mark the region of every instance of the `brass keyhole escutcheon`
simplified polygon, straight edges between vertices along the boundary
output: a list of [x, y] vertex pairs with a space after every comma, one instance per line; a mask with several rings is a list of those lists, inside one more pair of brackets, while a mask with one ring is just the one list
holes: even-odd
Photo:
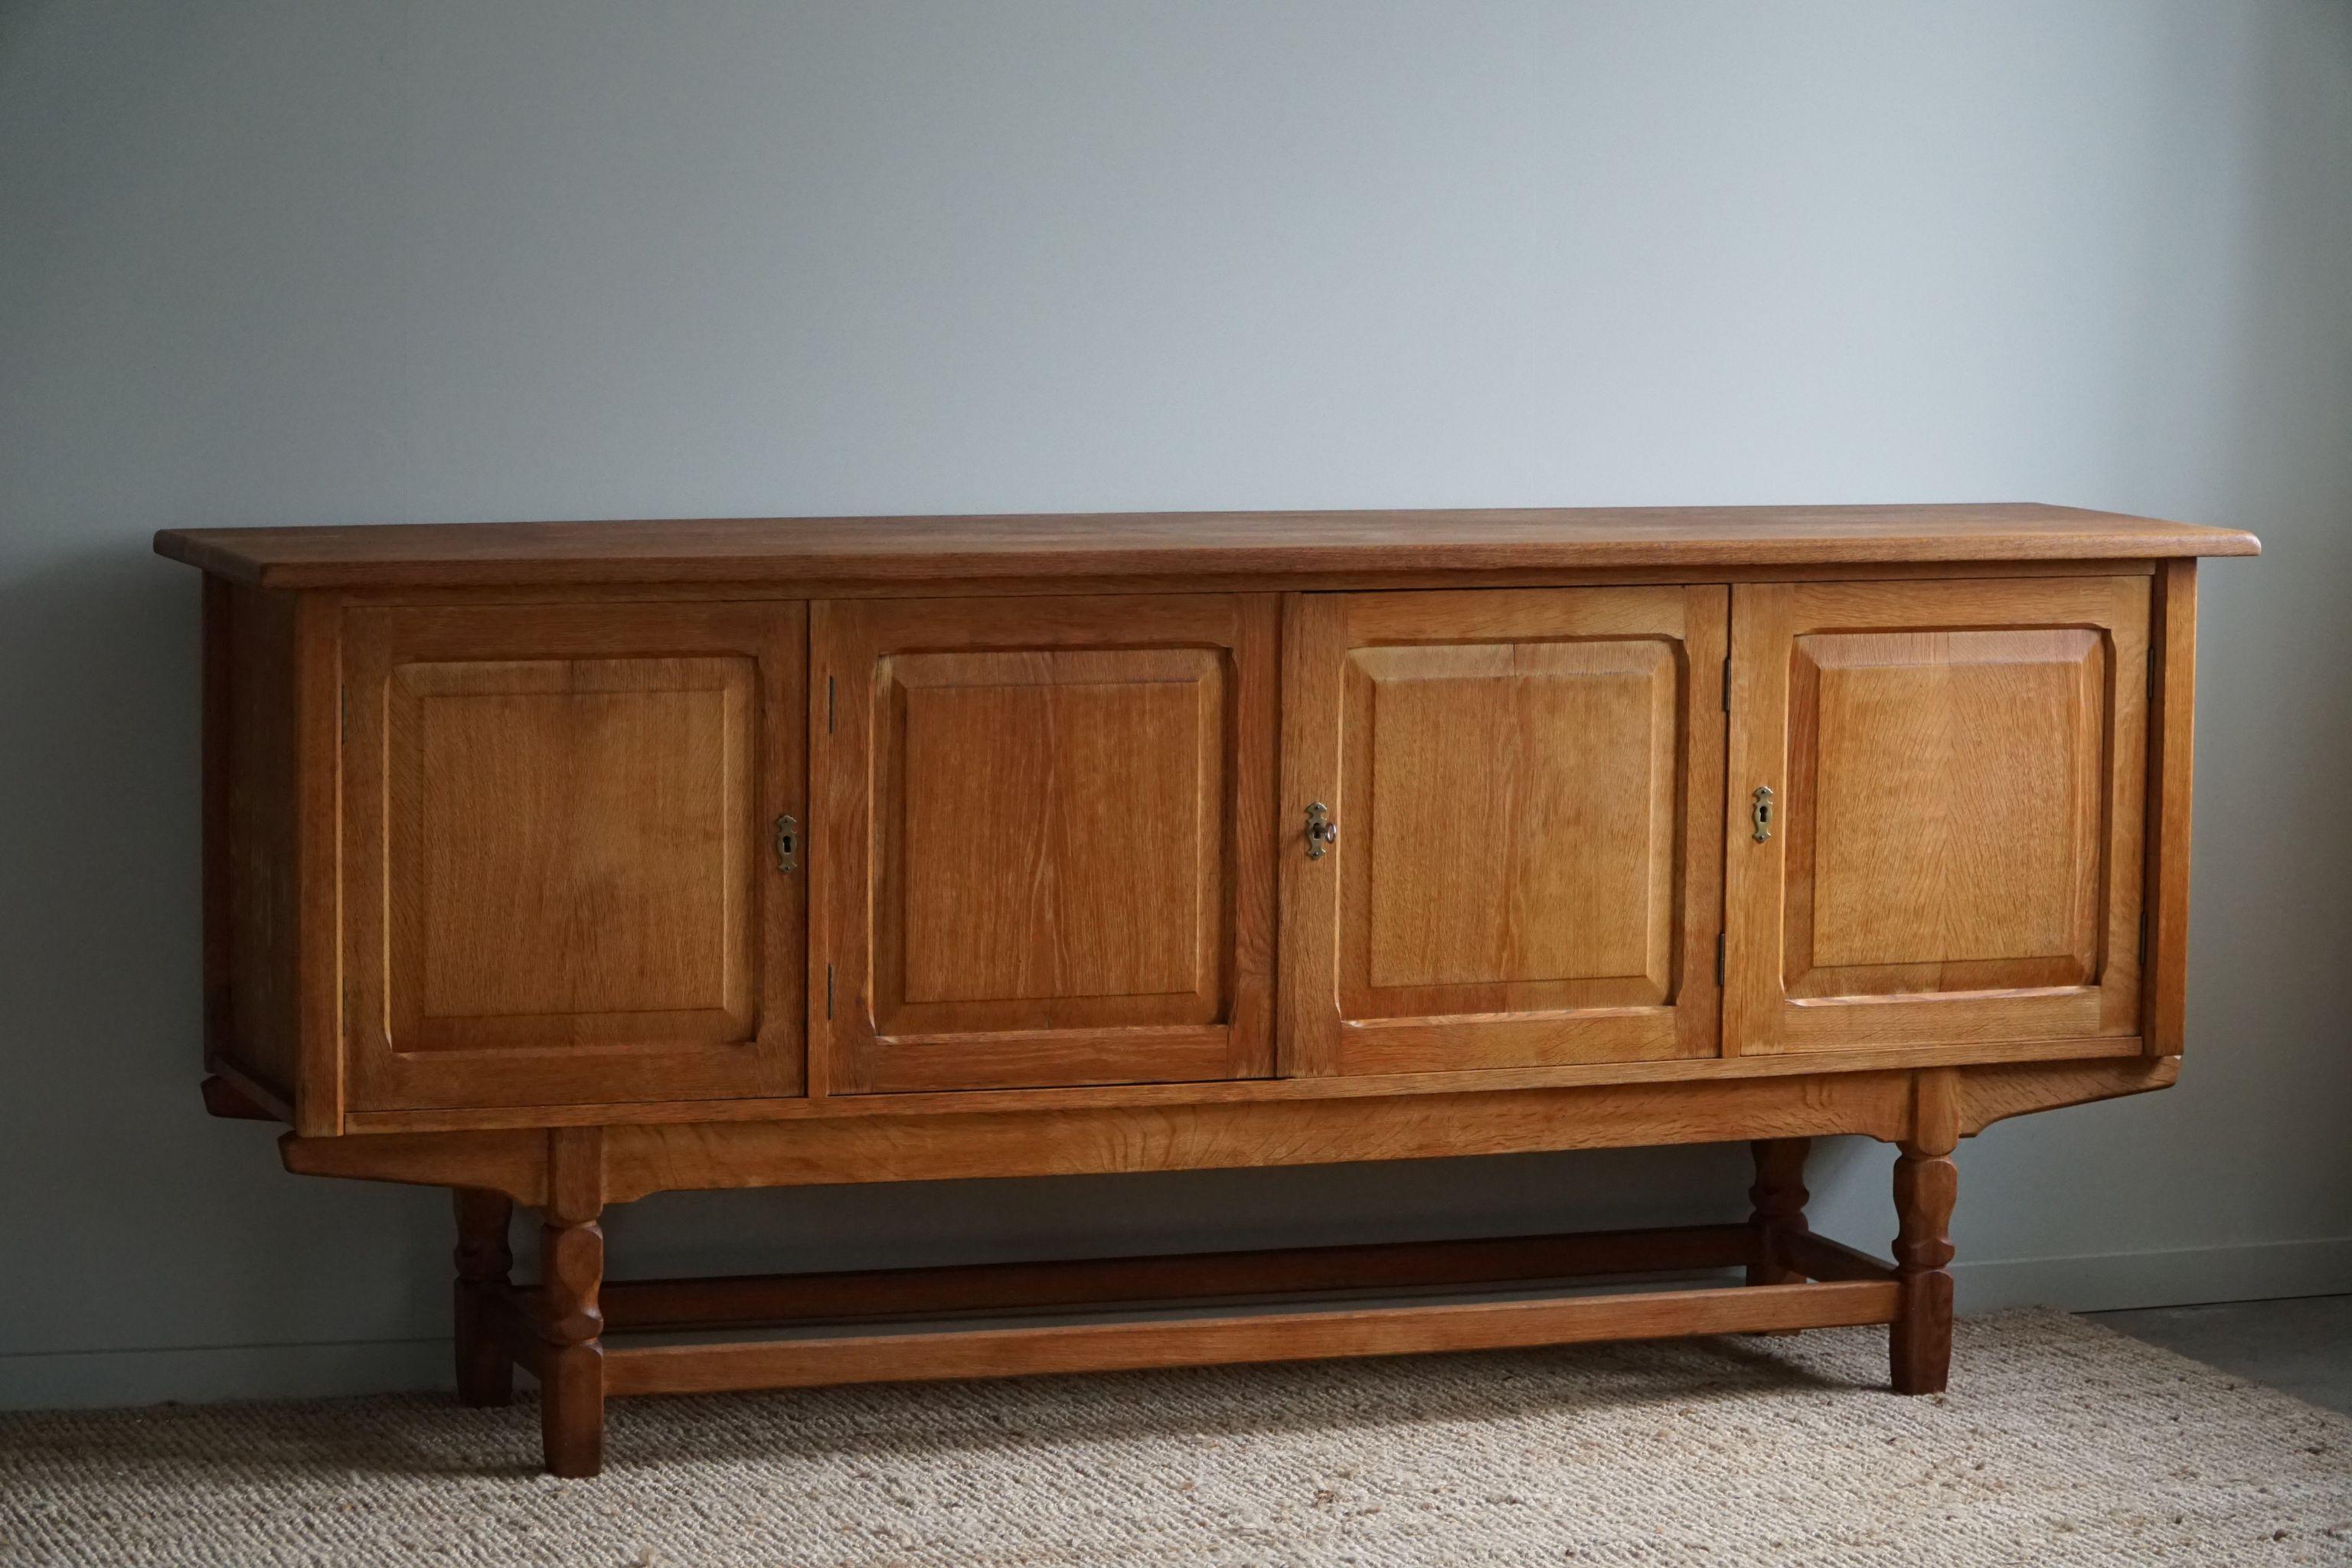
[[1769, 840], [1771, 836], [1774, 791], [1768, 785], [1759, 787], [1753, 792], [1751, 816], [1753, 839], [1759, 843]]
[[788, 814], [778, 816], [774, 829], [773, 843], [778, 868], [782, 873], [791, 874], [798, 868], [800, 842], [796, 817]]
[[1328, 847], [1336, 844], [1339, 827], [1331, 819], [1328, 807], [1318, 800], [1307, 807], [1306, 817], [1307, 858], [1313, 859], [1322, 858]]

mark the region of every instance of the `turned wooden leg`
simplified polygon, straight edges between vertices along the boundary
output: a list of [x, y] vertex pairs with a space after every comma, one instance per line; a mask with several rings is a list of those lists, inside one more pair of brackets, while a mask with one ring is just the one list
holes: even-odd
[[[547, 1347], [541, 1373], [542, 1441], [547, 1469], [559, 1477], [583, 1478], [596, 1476], [602, 1468], [604, 1394], [600, 1293], [604, 1248], [601, 1226], [601, 1147], [596, 1130], [562, 1130], [552, 1134], [549, 1201], [543, 1213], [539, 1330]], [[584, 1131], [587, 1141], [572, 1136]]]
[[1749, 1194], [1753, 1209], [1749, 1224], [1756, 1233], [1757, 1258], [1748, 1265], [1746, 1281], [1749, 1286], [1802, 1283], [1805, 1275], [1779, 1260], [1779, 1244], [1783, 1236], [1810, 1229], [1803, 1211], [1810, 1196], [1801, 1178], [1810, 1146], [1809, 1138], [1759, 1140], [1751, 1144], [1757, 1175]]
[[462, 1187], [452, 1192], [459, 1240], [455, 1254], [456, 1274], [454, 1308], [457, 1387], [460, 1402], [470, 1406], [506, 1405], [512, 1397], [513, 1368], [511, 1361], [488, 1330], [490, 1302], [508, 1289], [512, 1258], [508, 1232], [514, 1205], [504, 1194]]
[[1953, 1281], [1945, 1267], [1955, 1254], [1948, 1231], [1957, 1195], [1957, 1173], [1948, 1140], [1927, 1143], [1906, 1140], [1901, 1144], [1893, 1184], [1900, 1229], [1894, 1247], [1900, 1299], [1890, 1335], [1891, 1379], [1895, 1391], [1907, 1395], [1944, 1392], [1948, 1384], [1952, 1339]]

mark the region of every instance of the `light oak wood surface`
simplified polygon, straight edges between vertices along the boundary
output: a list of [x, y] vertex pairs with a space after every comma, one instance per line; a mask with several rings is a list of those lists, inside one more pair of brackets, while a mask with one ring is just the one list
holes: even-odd
[[[1407, 1072], [1717, 1054], [1716, 979], [1723, 720], [1719, 699], [1727, 595], [1721, 586], [1297, 596], [1286, 629], [1284, 996], [1288, 1072], [1305, 1074]], [[1340, 833], [1319, 858], [1306, 854], [1305, 816], [1314, 804], [1328, 805]]]
[[814, 1022], [815, 1087], [832, 1094], [1247, 1077], [1271, 1071], [1273, 865], [1268, 818], [1274, 764], [1276, 605], [1269, 596], [1174, 595], [1151, 597], [869, 602], [818, 605], [814, 626], [814, 792], [822, 808], [812, 875], [818, 908], [811, 984], [830, 1004]]
[[2197, 562], [2187, 560], [2165, 563], [2157, 579], [2150, 638], [2152, 669], [2146, 878], [2147, 933], [2141, 1031], [2152, 1054], [2177, 1055], [2184, 1048], [2190, 859], [2190, 807], [2193, 782]]
[[342, 782], [352, 1104], [381, 1110], [555, 1099], [581, 1101], [798, 1092], [802, 1077], [803, 876], [780, 869], [770, 828], [783, 815], [803, 817], [805, 608], [789, 602], [773, 605], [356, 609], [347, 613]]
[[1454, 1303], [1188, 1319], [838, 1336], [823, 1339], [629, 1348], [609, 1352], [609, 1388], [618, 1394], [822, 1386], [849, 1383], [929, 1381], [1429, 1352], [1889, 1323], [1898, 1309], [1898, 1286], [1871, 1281], [1589, 1296], [1489, 1303]]
[[[830, 520], [168, 532], [157, 548], [204, 566], [204, 1101], [217, 1116], [281, 1121], [287, 1169], [455, 1191], [456, 1376], [463, 1399], [502, 1403], [519, 1368], [538, 1381], [548, 1468], [595, 1474], [607, 1396], [1887, 1323], [1893, 1387], [1929, 1394], [1948, 1378], [1956, 1145], [1999, 1119], [2171, 1085], [2184, 1034], [2196, 556], [2252, 553], [2247, 534], [2049, 507], [1975, 506]], [[1673, 1232], [607, 1286], [604, 1212], [663, 1191], [1235, 1168], [1748, 1141], [1757, 1167], [1745, 1220]], [[1811, 1232], [1802, 1172], [1809, 1140], [1841, 1134], [1895, 1145], [1892, 1262]], [[1393, 1306], [1287, 1299], [1321, 1293], [1732, 1268], [1744, 1286]], [[646, 1345], [635, 1333], [783, 1321], [828, 1331], [785, 1341]], [[539, 1279], [517, 1284], [505, 1236], [515, 1204], [541, 1210]], [[1037, 1312], [1188, 1301], [1174, 1317], [1055, 1322]], [[892, 1321], [956, 1311], [1031, 1316], [1017, 1326]], [[1215, 1302], [1264, 1290], [1286, 1300], [1241, 1315]]]
[[2245, 532], [2027, 502], [1971, 505], [1309, 511], [702, 520], [162, 531], [155, 549], [220, 576], [284, 588], [706, 582], [764, 584], [843, 578], [932, 583], [957, 578], [1245, 574], [1263, 579], [1290, 573], [1364, 569], [1443, 571], [1660, 565], [2021, 561], [2255, 554], [2259, 545]]
[[[1727, 834], [1727, 1049], [1733, 1054], [1836, 1049], [1895, 1043], [2133, 1035], [2138, 1027], [2148, 591], [2136, 577], [2015, 583], [1757, 584], [1735, 590], [1729, 781], [1735, 808]], [[1770, 825], [1759, 830], [1752, 816], [1758, 790], [1771, 791]]]
[[387, 1132], [472, 1131], [572, 1125], [623, 1126], [680, 1121], [780, 1121], [886, 1116], [975, 1114], [1010, 1110], [1038, 1110], [1344, 1099], [1782, 1076], [1803, 1076], [1948, 1065], [2098, 1060], [2141, 1056], [2145, 1044], [2136, 1037], [1982, 1042], [1732, 1058], [1671, 1058], [1647, 1061], [1354, 1075], [1029, 1088], [1018, 1089], [913, 1091], [894, 1094], [515, 1106], [351, 1112], [342, 1120], [344, 1131]]
[[[625, 1202], [658, 1191], [1242, 1167], [1849, 1134], [1895, 1142], [1914, 1124], [1911, 1079], [1922, 1068], [1657, 1084], [1608, 1084], [1420, 1095], [1405, 1089], [1328, 1103], [1256, 1102], [975, 1110], [946, 1121], [935, 1111], [732, 1121], [625, 1123], [598, 1128], [612, 1201]], [[299, 1173], [501, 1192], [526, 1205], [543, 1202], [551, 1138], [558, 1129], [501, 1129], [280, 1139], [282, 1163]], [[2181, 1059], [2134, 1051], [2109, 1058], [1959, 1066], [1962, 1133], [2018, 1114], [2167, 1088], [2178, 1079]]]

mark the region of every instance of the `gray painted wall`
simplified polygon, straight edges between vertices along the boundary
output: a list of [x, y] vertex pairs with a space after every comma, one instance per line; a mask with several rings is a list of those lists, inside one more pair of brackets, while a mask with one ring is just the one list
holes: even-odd
[[[446, 1224], [439, 1194], [282, 1176], [262, 1128], [205, 1120], [196, 1105], [194, 576], [146, 554], [157, 525], [879, 511], [2041, 499], [2254, 527], [2271, 552], [2207, 573], [2190, 1067], [2173, 1092], [2004, 1124], [1962, 1152], [1964, 1301], [2118, 1305], [2351, 1289], [2352, 916], [2352, 8], [2338, 3], [1564, 4], [0, 4], [0, 1402], [104, 1402], [430, 1384], [442, 1377]], [[1735, 1214], [1745, 1154], [1702, 1149], [1375, 1168], [656, 1199], [612, 1218], [617, 1268], [780, 1268], [1471, 1232]], [[1890, 1233], [1883, 1147], [1838, 1143], [1817, 1158], [1820, 1223], [1874, 1242]]]

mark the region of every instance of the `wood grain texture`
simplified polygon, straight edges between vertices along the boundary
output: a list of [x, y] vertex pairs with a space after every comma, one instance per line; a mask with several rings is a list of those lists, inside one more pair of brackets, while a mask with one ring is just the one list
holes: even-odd
[[2069, 1040], [1997, 1041], [1812, 1053], [1370, 1075], [917, 1093], [817, 1099], [767, 1099], [467, 1108], [347, 1114], [345, 1130], [380, 1134], [598, 1124], [626, 1125], [706, 1121], [780, 1121], [1113, 1108], [1146, 1109], [1179, 1104], [1286, 1102], [1577, 1087], [1830, 1075], [1921, 1067], [2013, 1062], [2100, 1062], [2142, 1055], [2137, 1036]]
[[1747, 1226], [1717, 1225], [1563, 1235], [942, 1267], [835, 1273], [611, 1282], [603, 1293], [607, 1331], [701, 1329], [746, 1324], [833, 1323], [976, 1313], [1029, 1312], [1290, 1294], [1425, 1289], [1723, 1268], [1747, 1262], [1755, 1243]]
[[955, 1120], [950, 1131], [927, 1115], [614, 1126], [607, 1131], [610, 1201], [629, 1202], [656, 1191], [1347, 1163], [1452, 1155], [1859, 1133], [1891, 1142], [1910, 1127], [1909, 1074], [1891, 1072], [1465, 1093], [1410, 1098], [1371, 1096], [1321, 1101], [1205, 1103], [973, 1114]]
[[873, 579], [811, 576], [772, 584], [717, 581], [359, 586], [327, 591], [349, 607], [446, 607], [518, 604], [724, 603], [779, 597], [801, 600], [1120, 596], [1162, 594], [1324, 593], [1668, 585], [1805, 581], [1993, 580], [2038, 577], [2154, 576], [2162, 559], [2074, 557], [2050, 560], [1898, 561], [1674, 566], [1658, 564], [1586, 567], [1385, 571], [1366, 563], [1352, 569], [1278, 574], [1208, 571], [1166, 574]]
[[811, 865], [818, 907], [810, 982], [831, 1004], [814, 1022], [814, 1085], [825, 1094], [1230, 1078], [1270, 1070], [1273, 870], [1266, 815], [1273, 789], [1275, 608], [1267, 596], [1190, 595], [1150, 598], [919, 601], [818, 605], [814, 622], [816, 853]]
[[2150, 637], [2153, 704], [2150, 716], [2148, 830], [2147, 836], [2147, 931], [2141, 1033], [2151, 1055], [2179, 1055], [2184, 1047], [2194, 751], [2196, 562], [2165, 563], [2157, 578]]
[[1791, 857], [1811, 874], [1790, 877], [1785, 979], [1793, 994], [1999, 989], [2084, 984], [2097, 959], [2107, 675], [2102, 636], [2088, 627], [1887, 634], [1834, 634], [1797, 637], [1790, 720], [1793, 786], [1783, 818]]
[[[2185, 954], [2195, 555], [2253, 552], [2250, 535], [2057, 509], [1972, 507], [782, 521], [163, 534], [157, 548], [205, 566], [205, 1096], [219, 1114], [288, 1119], [289, 1171], [457, 1188], [457, 1357], [462, 1397], [501, 1402], [519, 1364], [539, 1378], [549, 1468], [593, 1475], [608, 1394], [1251, 1361], [1885, 1321], [1898, 1390], [1940, 1390], [1949, 1363], [1954, 1145], [2000, 1117], [2166, 1086], [2178, 1075]], [[605, 1286], [602, 1209], [659, 1191], [1262, 1166], [1747, 1140], [1758, 1164], [1748, 1222], [1657, 1233]], [[606, 1330], [1043, 1310], [1313, 1290], [1414, 1289], [1669, 1267], [1746, 1268], [1746, 1289], [868, 1333], [765, 1343], [607, 1347]], [[1806, 1142], [1840, 1133], [1898, 1143], [1895, 1262], [1812, 1236], [1804, 1218]], [[503, 1234], [514, 1203], [543, 1207], [541, 1281], [515, 1289]], [[1311, 862], [1301, 830], [1310, 800], [1336, 809], [1338, 843]], [[802, 864], [768, 868], [783, 813], [803, 827]], [[1757, 783], [1777, 792], [1770, 835], [1745, 820]]]
[[1948, 1387], [1952, 1336], [1953, 1281], [1946, 1267], [1955, 1255], [1948, 1231], [1957, 1195], [1957, 1169], [1947, 1150], [1907, 1141], [1901, 1145], [1895, 1173], [1895, 1197], [1901, 1228], [1895, 1244], [1898, 1310], [1890, 1331], [1891, 1381], [1895, 1393], [1913, 1395], [1942, 1393]]
[[480, 1049], [528, 1040], [600, 1044], [672, 1030], [724, 1043], [749, 1039], [756, 1009], [759, 805], [753, 795], [759, 721], [756, 658], [738, 657], [414, 662], [391, 674], [388, 856], [392, 862], [394, 1049]]
[[[1284, 1002], [1291, 1073], [1388, 1072], [1707, 1055], [1717, 1049], [1713, 946], [1717, 923], [1725, 590], [1698, 587], [1298, 597], [1286, 627]], [[1311, 802], [1332, 807], [1341, 837], [1320, 858], [1306, 857], [1300, 829]]]
[[1032, 515], [401, 525], [335, 529], [166, 530], [155, 537], [157, 552], [221, 575], [280, 587], [714, 582], [803, 584], [826, 578], [915, 581], [1068, 575], [1245, 574], [1263, 579], [1318, 571], [1559, 569], [1654, 564], [1696, 567], [1759, 563], [1954, 562], [2255, 554], [2259, 543], [2245, 532], [2036, 504], [1979, 505]]
[[603, 1208], [603, 1135], [594, 1129], [572, 1129], [550, 1133], [548, 1189], [542, 1220], [537, 1323], [545, 1349], [533, 1371], [541, 1384], [541, 1410], [543, 1452], [548, 1471], [561, 1478], [588, 1478], [600, 1472], [603, 1461], [606, 1368], [600, 1294], [604, 1263], [604, 1240], [598, 1219]]
[[[605, 1130], [608, 1201], [624, 1202], [662, 1190], [1217, 1168], [1855, 1133], [1893, 1142], [1921, 1125], [1913, 1069], [1769, 1074], [1752, 1058], [1701, 1079], [1427, 1092], [1410, 1082], [1323, 1100], [1094, 1105], [1048, 1102], [1025, 1109], [961, 1110], [955, 1116], [886, 1100], [858, 1114], [618, 1124]], [[520, 1204], [540, 1205], [547, 1193], [550, 1131], [508, 1129], [367, 1132], [360, 1135], [279, 1138], [282, 1163], [298, 1173], [503, 1192]], [[2134, 1042], [2106, 1060], [1969, 1063], [1956, 1050], [1950, 1113], [1961, 1136], [2010, 1116], [2166, 1088], [2179, 1078], [2179, 1057], [2147, 1058]]]
[[[351, 1096], [344, 1039], [346, 978], [342, 959], [342, 891], [337, 796], [343, 706], [339, 679], [341, 605], [331, 595], [311, 594], [299, 596], [292, 608], [292, 882], [295, 897], [292, 975], [278, 977], [293, 996], [297, 1019], [294, 1130], [309, 1136], [339, 1132]], [[286, 841], [254, 847], [264, 859], [284, 851]]]
[[331, 826], [320, 814], [321, 780], [333, 777], [332, 640], [320, 635], [331, 610], [292, 595], [209, 581], [204, 608], [203, 879], [205, 1060], [212, 1071], [254, 1086], [265, 1104], [288, 1107], [299, 1130], [316, 1135], [337, 1131], [341, 1109], [337, 975], [328, 928], [333, 920]]
[[1751, 1210], [1749, 1226], [1755, 1237], [1754, 1258], [1748, 1263], [1747, 1284], [1753, 1286], [1790, 1283], [1804, 1278], [1801, 1270], [1790, 1263], [1791, 1238], [1809, 1231], [1805, 1210], [1810, 1195], [1803, 1183], [1803, 1170], [1810, 1150], [1810, 1141], [1805, 1139], [1755, 1140], [1750, 1146], [1757, 1176], [1749, 1193]]
[[2140, 1012], [2138, 935], [2146, 752], [2147, 584], [2137, 577], [2006, 583], [1747, 585], [1735, 591], [1730, 791], [1743, 806], [1758, 785], [1772, 789], [1778, 825], [1759, 841], [1743, 808], [1727, 828], [1727, 1049], [1738, 1053], [1828, 1050], [1893, 1044], [2134, 1034]]
[[1675, 780], [1680, 683], [1674, 653], [1661, 639], [1598, 642], [1482, 644], [1363, 649], [1349, 659], [1349, 683], [1363, 688], [1359, 765], [1366, 788], [1342, 792], [1366, 806], [1370, 837], [1349, 914], [1361, 1006], [1375, 1005], [1370, 993], [1472, 993], [1391, 1001], [1416, 1013], [1538, 1010], [1546, 1001], [1569, 1005], [1579, 984], [1621, 992], [1627, 1005], [1663, 1005], [1671, 988]]
[[1173, 649], [894, 655], [887, 661], [886, 742], [877, 752], [879, 853], [875, 1006], [879, 1032], [894, 1035], [1216, 1020], [1223, 1004], [1226, 713], [1226, 663], [1218, 649]]
[[289, 1173], [499, 1192], [518, 1203], [537, 1205], [546, 1199], [550, 1130], [525, 1130], [310, 1136], [289, 1131], [278, 1140], [281, 1163]]
[[503, 1406], [511, 1401], [513, 1364], [491, 1325], [497, 1300], [509, 1291], [512, 1256], [508, 1234], [515, 1205], [504, 1194], [458, 1187], [452, 1192], [458, 1239], [455, 1254], [453, 1333], [457, 1388], [460, 1403], [472, 1406]]
[[2177, 1081], [2181, 1067], [2178, 1055], [2085, 1063], [2060, 1062], [2014, 1064], [1965, 1069], [1959, 1079], [1959, 1116], [1962, 1131], [1971, 1135], [1994, 1122], [2009, 1117], [2166, 1088]]
[[1874, 1281], [1586, 1296], [1564, 1299], [1290, 1311], [1255, 1315], [856, 1335], [731, 1344], [617, 1348], [608, 1357], [608, 1386], [616, 1394], [920, 1381], [1412, 1353], [1888, 1322], [1895, 1310], [1897, 1286]]
[[805, 609], [791, 605], [352, 610], [347, 626], [350, 740], [343, 759], [353, 1103], [379, 1109], [528, 1100], [592, 1103], [647, 1096], [792, 1094], [802, 1086], [803, 877], [782, 873], [768, 849], [769, 826], [784, 813], [803, 816]]
[[205, 1057], [212, 1065], [229, 1065], [282, 1101], [293, 1101], [301, 1077], [300, 933], [300, 795], [294, 597], [223, 584], [208, 589], [205, 604]]

